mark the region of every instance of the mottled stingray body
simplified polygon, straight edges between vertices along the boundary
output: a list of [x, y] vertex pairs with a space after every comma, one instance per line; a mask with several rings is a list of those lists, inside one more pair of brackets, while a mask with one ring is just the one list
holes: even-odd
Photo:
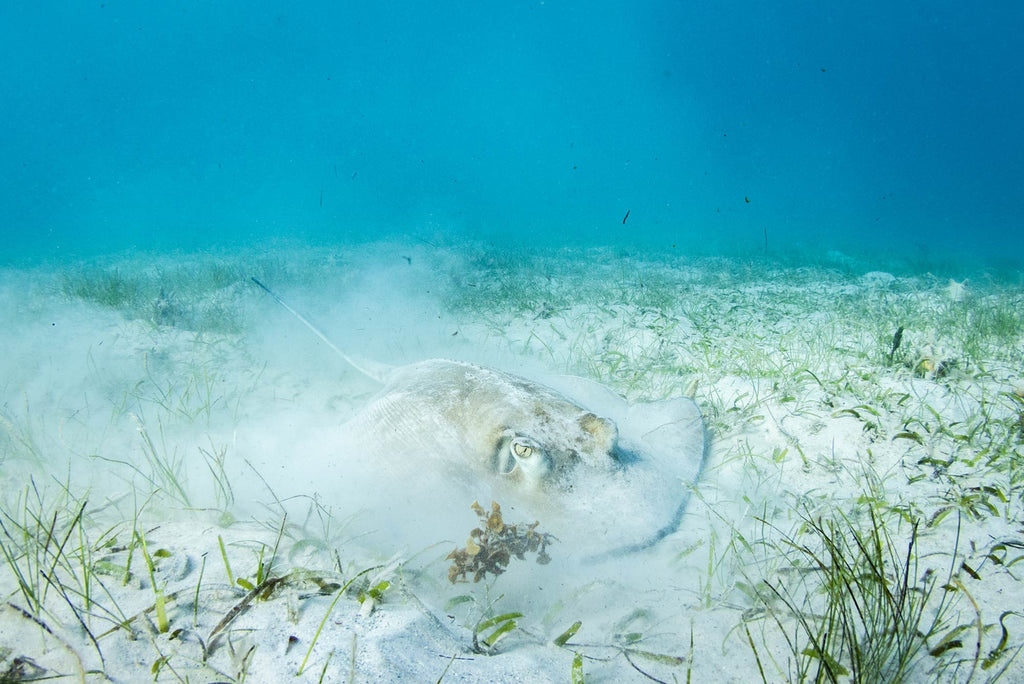
[[394, 368], [349, 358], [308, 321], [261, 284], [255, 281], [354, 367], [382, 382], [383, 388], [337, 431], [339, 479], [347, 483], [351, 502], [364, 507], [372, 518], [377, 509], [381, 527], [393, 528], [408, 543], [437, 541], [437, 520], [474, 520], [468, 506], [475, 500], [499, 500], [509, 521], [541, 521], [542, 528], [557, 535], [567, 553], [594, 556], [645, 549], [677, 529], [703, 465], [705, 450], [704, 424], [695, 403], [687, 398], [631, 404], [598, 383], [568, 376], [550, 376], [538, 381], [489, 367], [452, 360], [432, 359]]
[[347, 428], [351, 431], [372, 437], [374, 453], [411, 456], [415, 462], [446, 461], [461, 464], [482, 476], [502, 477], [527, 490], [570, 487], [574, 471], [580, 466], [607, 473], [617, 465], [614, 456], [618, 432], [614, 422], [600, 417], [570, 401], [552, 389], [513, 374], [473, 364], [440, 359], [432, 359], [393, 369], [385, 386]]

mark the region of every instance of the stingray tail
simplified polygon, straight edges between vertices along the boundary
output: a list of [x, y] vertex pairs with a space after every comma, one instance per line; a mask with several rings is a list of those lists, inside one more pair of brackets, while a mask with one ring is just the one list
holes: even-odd
[[319, 329], [305, 317], [290, 306], [280, 297], [254, 276], [250, 279], [286, 310], [294, 316], [336, 353], [348, 364], [361, 373], [374, 380], [383, 383], [389, 367], [385, 365], [365, 360], [356, 361], [337, 346]]

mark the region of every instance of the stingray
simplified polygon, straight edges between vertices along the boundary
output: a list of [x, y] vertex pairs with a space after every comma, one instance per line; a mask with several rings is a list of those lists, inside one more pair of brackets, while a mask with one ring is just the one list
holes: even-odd
[[482, 365], [446, 359], [431, 359], [395, 367], [348, 355], [258, 279], [251, 280], [291, 313], [352, 367], [383, 385], [378, 393], [339, 429], [336, 440], [347, 457], [338, 466], [340, 477], [350, 477], [365, 504], [392, 512], [388, 519], [414, 538], [431, 534], [430, 523], [444, 511], [443, 519], [469, 507], [474, 499], [499, 501], [507, 515], [538, 518], [571, 552], [595, 559], [647, 549], [678, 529], [705, 462], [705, 430], [699, 409], [689, 397], [632, 404], [599, 383], [571, 376], [546, 376], [539, 380]]

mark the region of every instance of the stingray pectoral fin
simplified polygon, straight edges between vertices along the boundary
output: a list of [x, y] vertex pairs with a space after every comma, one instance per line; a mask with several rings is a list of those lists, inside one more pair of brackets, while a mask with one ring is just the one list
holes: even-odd
[[687, 397], [632, 405], [625, 420], [619, 425], [623, 434], [621, 441], [630, 449], [641, 451], [646, 459], [656, 463], [658, 467], [688, 484], [693, 484], [699, 479], [705, 456], [705, 431], [702, 416], [696, 404]]
[[669, 400], [630, 405], [622, 415], [617, 416], [620, 433], [620, 448], [628, 457], [621, 486], [615, 492], [615, 497], [606, 507], [614, 511], [618, 501], [630, 502], [634, 512], [627, 520], [636, 524], [619, 526], [616, 533], [607, 535], [608, 546], [602, 552], [589, 556], [590, 560], [597, 561], [638, 552], [651, 547], [678, 530], [686, 513], [693, 489], [698, 483], [706, 463], [707, 455], [704, 424], [698, 407], [688, 397]]
[[605, 406], [624, 403], [623, 398], [617, 393], [597, 381], [570, 375], [554, 375], [544, 379], [544, 383], [560, 392], [568, 398], [595, 411], [605, 413]]

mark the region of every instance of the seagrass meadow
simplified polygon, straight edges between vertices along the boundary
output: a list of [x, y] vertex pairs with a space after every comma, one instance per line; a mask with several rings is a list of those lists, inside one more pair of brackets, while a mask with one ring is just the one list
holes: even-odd
[[[280, 244], [217, 252], [139, 253], [0, 270], [0, 680], [7, 681], [226, 681], [517, 681], [1014, 682], [1023, 679], [1024, 467], [1024, 283], [1019, 272], [927, 270], [910, 263], [872, 264], [837, 253], [798, 262], [772, 257], [700, 257], [618, 248], [525, 251], [393, 241], [338, 248]], [[373, 387], [252, 285], [251, 277], [272, 285], [345, 350], [394, 365], [438, 356], [578, 376], [600, 383], [633, 402], [692, 396], [704, 416], [709, 447], [679, 528], [651, 548], [592, 563], [577, 558], [567, 542], [544, 536], [545, 520], [518, 520], [515, 511], [466, 500], [463, 517], [404, 510], [393, 500], [403, 483], [389, 483], [387, 497], [352, 491], [346, 473], [359, 455], [339, 452], [331, 436], [373, 393]], [[412, 541], [399, 533], [408, 514], [427, 519], [431, 533]]]

